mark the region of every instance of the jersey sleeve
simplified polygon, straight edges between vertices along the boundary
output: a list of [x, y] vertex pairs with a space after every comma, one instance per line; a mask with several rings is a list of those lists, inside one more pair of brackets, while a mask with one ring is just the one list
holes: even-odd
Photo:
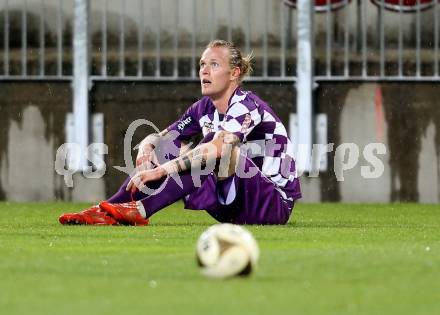
[[198, 110], [199, 102], [196, 102], [189, 107], [181, 117], [167, 128], [168, 132], [177, 133], [177, 139], [182, 141], [189, 140], [193, 136], [201, 132], [201, 128], [199, 124], [199, 119], [197, 114]]
[[241, 102], [236, 102], [230, 106], [225, 115], [225, 117], [222, 123], [219, 127], [219, 130], [222, 130], [230, 132], [236, 135], [240, 140], [240, 142], [244, 142], [249, 134], [261, 121], [261, 116], [255, 103], [246, 104]]

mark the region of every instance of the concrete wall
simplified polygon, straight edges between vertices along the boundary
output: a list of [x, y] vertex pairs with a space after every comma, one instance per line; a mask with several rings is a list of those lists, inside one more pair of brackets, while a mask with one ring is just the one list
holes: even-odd
[[[305, 202], [331, 201], [354, 202], [378, 202], [409, 201], [435, 203], [440, 202], [439, 167], [440, 138], [439, 133], [440, 119], [439, 102], [437, 96], [438, 84], [375, 83], [327, 83], [320, 85], [316, 91], [316, 112], [328, 114], [328, 141], [334, 144], [334, 150], [328, 154], [330, 168], [314, 179], [304, 174], [301, 179]], [[62, 177], [55, 172], [55, 155], [58, 148], [65, 140], [65, 116], [71, 109], [71, 90], [68, 83], [35, 83], [3, 82], [0, 86], [0, 120], [3, 131], [0, 135], [0, 199], [13, 201], [50, 200], [67, 200], [96, 201], [111, 195], [125, 178], [125, 174], [115, 169], [114, 166], [124, 166], [123, 151], [123, 140], [127, 127], [136, 119], [145, 118], [153, 122], [160, 128], [164, 128], [181, 114], [199, 95], [199, 88], [197, 83], [96, 83], [91, 92], [91, 111], [103, 113], [105, 123], [104, 138], [109, 150], [106, 156], [107, 171], [102, 178], [90, 179], [75, 175], [73, 188], [67, 188]], [[291, 84], [274, 84], [254, 83], [245, 85], [270, 103], [287, 125], [289, 113], [295, 111], [295, 93]], [[362, 175], [362, 167], [373, 167], [363, 154], [363, 150], [368, 143], [385, 143], [386, 154], [376, 155], [384, 164], [383, 174], [379, 178], [365, 179]], [[354, 143], [359, 147], [360, 158], [354, 167], [343, 172], [344, 181], [339, 181], [334, 170], [347, 160], [348, 156], [335, 153], [337, 147], [345, 143]], [[134, 144], [151, 130], [141, 128], [135, 133]]]
[[74, 200], [93, 200], [105, 195], [105, 183], [103, 179], [86, 179], [81, 176], [75, 176], [75, 186], [71, 189], [65, 186], [63, 178], [55, 172], [55, 153], [60, 145], [65, 142], [65, 121], [66, 113], [71, 110], [71, 91], [68, 83], [4, 83], [0, 84], [0, 122], [2, 129], [0, 136], [0, 199], [14, 201]]

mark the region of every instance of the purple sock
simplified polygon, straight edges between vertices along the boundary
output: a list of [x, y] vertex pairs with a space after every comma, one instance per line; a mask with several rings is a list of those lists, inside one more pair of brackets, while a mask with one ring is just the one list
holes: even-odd
[[[148, 195], [138, 190], [136, 190], [136, 192], [132, 194], [131, 191], [126, 191], [126, 186], [127, 186], [130, 179], [130, 177], [128, 177], [124, 182], [118, 191], [111, 197], [107, 200], [108, 202], [113, 203], [122, 203], [129, 202], [135, 200], [140, 200], [145, 198], [149, 196]], [[159, 188], [162, 183], [163, 183], [164, 179], [161, 180], [156, 182], [148, 183], [148, 185], [147, 185], [149, 189], [155, 189]]]
[[[191, 193], [200, 188], [196, 186], [194, 182], [190, 172], [184, 172], [186, 173], [179, 174], [178, 177], [181, 181], [183, 187], [180, 187], [176, 182], [173, 177], [169, 177], [165, 185], [159, 193], [149, 196], [141, 200], [146, 212], [146, 217], [149, 217], [158, 211], [179, 200]], [[200, 181], [203, 182], [209, 175], [200, 175]]]

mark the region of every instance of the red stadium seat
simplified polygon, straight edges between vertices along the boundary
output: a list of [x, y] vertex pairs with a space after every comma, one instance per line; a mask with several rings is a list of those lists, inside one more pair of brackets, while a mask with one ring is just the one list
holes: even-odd
[[393, 11], [412, 12], [419, 10], [423, 10], [431, 8], [437, 0], [371, 0], [374, 4], [380, 7], [383, 6], [385, 9]]
[[[343, 7], [347, 4], [351, 2], [351, 0], [345, 1], [347, 0], [315, 0], [315, 12], [323, 12], [328, 11], [329, 7], [331, 11], [332, 10], [336, 10], [339, 9]], [[283, 0], [284, 4], [290, 7], [292, 7], [296, 8], [296, 6], [297, 0]]]

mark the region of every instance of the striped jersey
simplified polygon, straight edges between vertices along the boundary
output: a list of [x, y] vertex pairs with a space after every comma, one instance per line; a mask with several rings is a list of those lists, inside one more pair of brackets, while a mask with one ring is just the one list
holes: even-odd
[[180, 119], [167, 128], [169, 131], [173, 130], [178, 132], [178, 139], [186, 140], [197, 134], [201, 133], [205, 136], [213, 132], [224, 130], [235, 134], [240, 140], [240, 153], [247, 156], [269, 180], [273, 182], [286, 199], [293, 200], [301, 197], [300, 187], [295, 166], [293, 145], [287, 134], [286, 128], [270, 106], [251, 91], [244, 91], [238, 88], [231, 97], [225, 114], [220, 114], [209, 97], [205, 96], [190, 106]]

